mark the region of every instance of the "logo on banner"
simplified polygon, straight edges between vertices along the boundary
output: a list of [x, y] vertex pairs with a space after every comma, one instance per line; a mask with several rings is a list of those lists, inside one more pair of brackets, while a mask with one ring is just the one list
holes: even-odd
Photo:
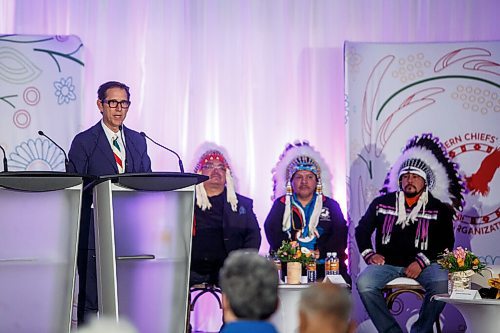
[[459, 215], [458, 220], [459, 224], [456, 228], [457, 232], [470, 235], [482, 235], [494, 232], [500, 230], [500, 202], [497, 201], [500, 196], [500, 149], [497, 136], [490, 133], [482, 132], [467, 132], [450, 138], [443, 142], [449, 153], [450, 157], [460, 165], [460, 170], [463, 175], [468, 192], [464, 197], [465, 203], [463, 212]]

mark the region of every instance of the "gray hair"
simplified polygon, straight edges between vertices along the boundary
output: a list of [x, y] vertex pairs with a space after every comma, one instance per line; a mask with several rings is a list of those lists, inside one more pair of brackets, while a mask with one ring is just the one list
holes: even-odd
[[229, 302], [230, 307], [235, 316], [240, 319], [259, 320], [264, 320], [268, 318], [275, 312], [278, 302], [278, 277], [275, 265], [263, 257], [259, 256], [257, 252], [251, 252], [247, 249], [245, 250], [237, 250], [230, 253], [223, 266], [220, 272], [220, 285]]
[[328, 317], [334, 317], [346, 322], [349, 322], [352, 305], [351, 297], [349, 293], [345, 288], [329, 283], [318, 283], [302, 291], [299, 306], [301, 311], [307, 314], [316, 314]]

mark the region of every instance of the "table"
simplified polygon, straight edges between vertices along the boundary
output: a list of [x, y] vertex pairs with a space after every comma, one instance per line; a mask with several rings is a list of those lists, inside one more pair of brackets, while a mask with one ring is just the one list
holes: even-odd
[[[280, 284], [278, 287], [278, 291], [279, 303], [278, 308], [275, 313], [271, 316], [270, 320], [275, 326], [280, 333], [294, 333], [298, 332], [299, 320], [299, 304], [301, 293], [304, 289], [308, 288], [311, 284], [305, 283], [293, 285], [289, 284]], [[347, 285], [341, 275], [328, 276], [328, 282], [347, 287]], [[308, 280], [304, 275], [302, 278], [303, 282]]]
[[467, 332], [474, 333], [496, 333], [499, 331], [500, 323], [500, 300], [490, 299], [477, 299], [473, 300], [459, 299], [452, 299], [446, 294], [441, 294], [434, 296], [434, 299], [440, 301], [451, 304], [457, 308], [463, 316], [467, 325]]
[[298, 332], [299, 320], [299, 306], [300, 294], [304, 289], [309, 287], [309, 284], [299, 284], [295, 285], [287, 284], [280, 284], [278, 287], [279, 304], [277, 309], [270, 319], [270, 322], [272, 322], [280, 333], [293, 333]]

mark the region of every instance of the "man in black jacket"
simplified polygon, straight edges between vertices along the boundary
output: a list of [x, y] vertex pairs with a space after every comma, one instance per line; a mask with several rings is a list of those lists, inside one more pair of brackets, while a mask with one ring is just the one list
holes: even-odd
[[328, 252], [336, 252], [339, 259], [339, 272], [347, 283], [351, 282], [346, 263], [347, 231], [347, 225], [338, 202], [328, 196], [330, 191], [330, 174], [327, 166], [320, 154], [305, 141], [288, 145], [279, 160], [273, 171], [275, 201], [264, 223], [266, 235], [271, 251], [277, 251], [284, 241], [298, 241], [301, 247], [305, 247], [314, 253], [318, 264], [317, 275], [318, 279], [324, 278], [324, 261]]
[[219, 271], [229, 253], [237, 249], [248, 248], [259, 249], [261, 241], [260, 228], [253, 210], [253, 204], [252, 200], [235, 192], [233, 176], [224, 148], [210, 144], [206, 144], [200, 149], [201, 153], [193, 172], [209, 176], [209, 180], [196, 186], [196, 202], [194, 214], [191, 261], [190, 285], [203, 283], [218, 284]]
[[[101, 114], [102, 119], [92, 127], [76, 135], [72, 142], [68, 155], [69, 159], [67, 172], [93, 176], [99, 176], [126, 173], [136, 173], [151, 172], [151, 162], [147, 152], [146, 140], [137, 132], [123, 125], [131, 104], [129, 87], [122, 83], [115, 81], [110, 81], [101, 85], [98, 90], [97, 108]], [[93, 199], [91, 186], [84, 191], [82, 199], [80, 231], [79, 237], [78, 254], [79, 291], [78, 302], [78, 325], [86, 324], [98, 311], [96, 260], [93, 213], [91, 208]]]
[[[432, 326], [443, 309], [445, 304], [431, 299], [433, 295], [447, 292], [447, 271], [440, 268], [436, 261], [438, 255], [446, 249], [451, 249], [454, 244], [453, 218], [454, 212], [452, 205], [460, 210], [463, 189], [455, 165], [450, 162], [442, 145], [429, 134], [410, 141], [401, 157], [392, 168], [386, 181], [387, 187], [384, 191], [393, 191], [375, 199], [371, 204], [356, 228], [355, 234], [360, 253], [368, 265], [358, 277], [356, 284], [362, 301], [372, 321], [379, 332], [404, 332], [389, 311], [383, 298], [382, 289], [387, 283], [398, 277], [407, 277], [415, 279], [423, 286], [426, 292], [419, 314], [419, 318], [412, 327], [411, 332], [433, 332]], [[375, 231], [375, 248], [370, 238]]]

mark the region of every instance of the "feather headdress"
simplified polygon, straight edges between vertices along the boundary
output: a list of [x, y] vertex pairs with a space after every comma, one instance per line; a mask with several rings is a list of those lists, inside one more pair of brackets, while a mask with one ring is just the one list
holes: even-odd
[[323, 194], [330, 195], [330, 186], [331, 176], [327, 166], [320, 154], [311, 147], [307, 141], [297, 141], [292, 144], [288, 144], [283, 152], [280, 156], [278, 162], [272, 171], [273, 175], [273, 200], [286, 194], [285, 199], [285, 208], [282, 223], [282, 230], [289, 233], [293, 230], [292, 195], [291, 179], [298, 170], [306, 170], [315, 174], [317, 179], [316, 194], [317, 195], [312, 213], [309, 222], [307, 235], [302, 235], [302, 239], [308, 240], [319, 235], [316, 229], [319, 222], [319, 217], [322, 209], [323, 201]]
[[451, 205], [457, 211], [461, 211], [463, 206], [463, 196], [465, 189], [463, 181], [458, 171], [458, 165], [451, 160], [444, 146], [437, 137], [433, 137], [432, 134], [422, 134], [420, 137], [416, 136], [410, 140], [404, 149], [403, 153], [394, 164], [388, 174], [381, 192], [386, 193], [400, 190], [400, 179], [402, 174], [409, 172], [415, 173], [420, 175], [425, 179], [428, 190], [434, 197], [443, 202]]
[[[222, 147], [210, 142], [206, 142], [200, 146], [195, 154], [195, 161], [192, 163], [194, 172], [200, 174], [205, 164], [212, 161], [219, 161], [224, 164], [226, 171], [226, 182], [227, 202], [230, 203], [232, 210], [236, 212], [238, 202], [236, 194], [235, 181], [233, 174], [233, 169], [228, 157], [227, 151]], [[210, 209], [211, 205], [206, 191], [202, 182], [201, 184], [196, 185], [196, 205], [203, 210]]]
[[273, 200], [287, 193], [287, 187], [294, 173], [299, 170], [307, 170], [313, 172], [316, 176], [321, 187], [321, 192], [327, 196], [331, 196], [331, 189], [330, 185], [331, 181], [331, 174], [326, 163], [318, 152], [310, 145], [308, 141], [296, 141], [292, 144], [287, 144], [276, 165], [272, 170], [273, 178]]

